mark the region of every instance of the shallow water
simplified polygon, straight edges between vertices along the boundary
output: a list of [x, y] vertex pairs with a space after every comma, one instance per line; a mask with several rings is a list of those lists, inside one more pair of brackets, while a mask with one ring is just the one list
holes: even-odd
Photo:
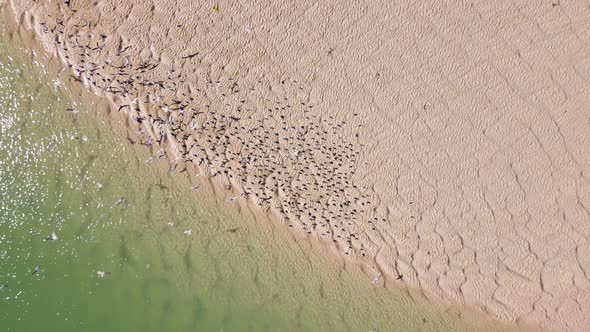
[[[21, 51], [12, 48], [6, 36], [0, 35], [0, 285], [7, 284], [0, 292], [0, 326], [3, 331], [265, 331], [358, 331], [455, 330], [460, 328], [455, 317], [415, 305], [406, 295], [358, 281], [358, 267], [315, 253], [312, 242], [299, 242], [284, 232], [277, 232], [268, 220], [258, 224], [244, 213], [238, 219], [237, 206], [210, 196], [205, 179], [201, 189], [193, 190], [184, 176], [167, 171], [168, 165], [164, 160], [150, 159], [149, 151], [129, 145], [113, 128], [113, 118], [94, 110], [92, 104], [77, 106], [65, 91], [64, 85], [43, 75], [41, 66], [32, 64]], [[53, 232], [60, 238], [56, 241], [45, 241]], [[99, 271], [109, 272], [101, 278]]]

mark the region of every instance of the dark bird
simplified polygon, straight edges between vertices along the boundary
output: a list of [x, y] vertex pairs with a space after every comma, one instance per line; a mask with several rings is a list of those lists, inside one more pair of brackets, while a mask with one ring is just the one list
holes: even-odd
[[181, 59], [187, 59], [192, 58], [198, 55], [199, 54], [198, 52], [196, 53], [190, 54], [186, 56], [181, 57]]

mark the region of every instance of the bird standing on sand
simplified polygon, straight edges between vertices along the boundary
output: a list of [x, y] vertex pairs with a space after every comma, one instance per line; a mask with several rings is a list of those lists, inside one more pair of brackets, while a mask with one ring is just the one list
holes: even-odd
[[382, 275], [380, 272], [378, 275], [373, 278], [372, 283], [375, 283], [379, 282], [380, 278], [381, 280]]

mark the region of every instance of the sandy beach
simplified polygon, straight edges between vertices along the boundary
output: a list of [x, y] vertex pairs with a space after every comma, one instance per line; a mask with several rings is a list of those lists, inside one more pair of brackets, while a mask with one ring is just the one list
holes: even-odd
[[8, 1], [19, 23], [36, 34], [45, 48], [61, 59], [72, 80], [109, 99], [125, 125], [129, 143], [145, 145], [156, 158], [169, 158], [170, 171], [215, 179], [222, 196], [257, 214], [270, 216], [298, 236], [323, 242], [328, 256], [331, 250], [374, 271], [377, 287], [385, 283], [416, 290], [435, 301], [473, 307], [505, 322], [539, 325], [547, 329], [583, 331], [590, 327], [590, 243], [590, 119], [588, 85], [590, 73], [590, 8], [578, 2], [425, 3], [299, 2], [295, 3], [158, 1], [22, 1]]

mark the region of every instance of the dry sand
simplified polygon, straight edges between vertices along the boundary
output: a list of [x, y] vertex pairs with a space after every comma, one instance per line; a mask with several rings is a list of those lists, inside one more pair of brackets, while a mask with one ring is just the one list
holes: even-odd
[[422, 289], [431, 298], [479, 308], [503, 320], [537, 323], [549, 329], [582, 331], [590, 328], [590, 243], [590, 85], [590, 7], [580, 1], [467, 3], [432, 1], [425, 5], [340, 1], [281, 3], [258, 2], [130, 1], [21, 1], [9, 2], [23, 25], [37, 32], [44, 45], [72, 67], [72, 75], [98, 93], [111, 98], [127, 121], [129, 141], [149, 145], [157, 156], [169, 156], [175, 171], [214, 176], [240, 199], [272, 213], [297, 232], [321, 239], [344, 254], [374, 266], [400, 286]]

